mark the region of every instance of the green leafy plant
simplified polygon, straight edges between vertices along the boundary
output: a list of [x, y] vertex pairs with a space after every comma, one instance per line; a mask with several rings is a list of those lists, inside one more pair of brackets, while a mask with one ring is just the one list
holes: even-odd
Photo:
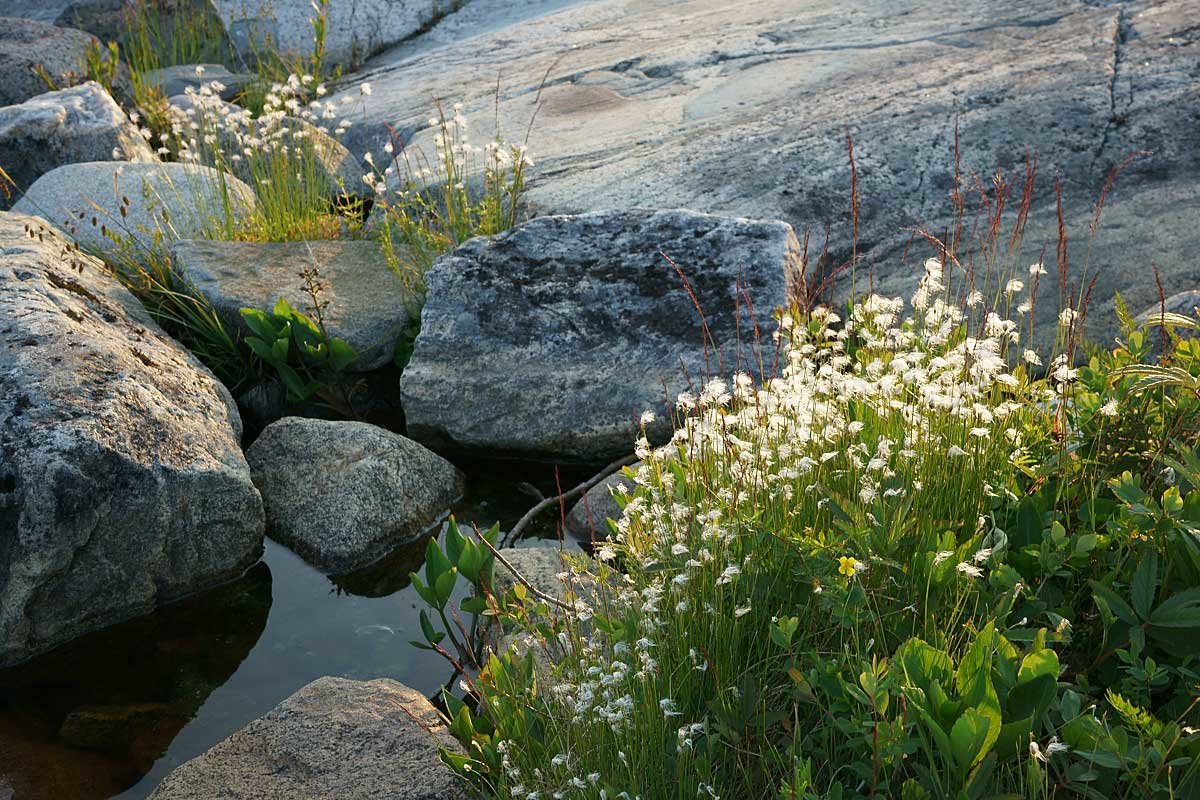
[[320, 324], [290, 306], [286, 299], [280, 298], [271, 313], [245, 307], [239, 311], [253, 335], [246, 337], [246, 343], [261, 360], [275, 371], [286, 389], [289, 401], [297, 403], [321, 395], [328, 399], [335, 397], [337, 376], [357, 359], [357, 354], [344, 340], [330, 337]]

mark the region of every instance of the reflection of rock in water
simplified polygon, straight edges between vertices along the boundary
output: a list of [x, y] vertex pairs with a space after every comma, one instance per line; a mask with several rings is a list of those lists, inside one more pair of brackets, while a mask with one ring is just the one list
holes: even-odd
[[410, 582], [409, 574], [420, 569], [423, 563], [429, 537], [425, 537], [417, 541], [401, 546], [376, 562], [353, 572], [330, 577], [338, 592], [365, 597], [377, 598], [391, 595], [407, 587]]
[[65, 800], [108, 798], [135, 783], [144, 775], [213, 691], [228, 680], [262, 635], [271, 603], [271, 573], [262, 562], [238, 580], [59, 649], [25, 665], [0, 674], [0, 799], [10, 789], [13, 799], [50, 798]]

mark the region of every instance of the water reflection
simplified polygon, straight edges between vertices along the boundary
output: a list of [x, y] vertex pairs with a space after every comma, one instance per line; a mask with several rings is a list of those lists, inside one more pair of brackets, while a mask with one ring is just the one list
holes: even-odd
[[[269, 710], [306, 683], [326, 675], [365, 679], [390, 676], [432, 696], [451, 673], [439, 655], [411, 647], [407, 642], [420, 638], [418, 614], [422, 605], [407, 577], [422, 565], [426, 540], [401, 548], [376, 565], [334, 579], [321, 574], [285, 548], [267, 540], [263, 560], [242, 579], [51, 653], [38, 662], [0, 674], [0, 800], [139, 800], [148, 796], [170, 770], [204, 751]], [[470, 477], [469, 496], [454, 509], [461, 525], [486, 527], [498, 520], [510, 526], [538, 499], [523, 488], [528, 481], [547, 495], [577, 479], [506, 467]], [[554, 515], [549, 513], [530, 535], [554, 535]]]
[[213, 690], [229, 680], [264, 632], [272, 599], [272, 574], [266, 563], [261, 563], [236, 582], [187, 599], [161, 611], [86, 638], [15, 669], [0, 674], [0, 792], [7, 791], [14, 798], [60, 798], [64, 800], [109, 798], [137, 782], [203, 705]]

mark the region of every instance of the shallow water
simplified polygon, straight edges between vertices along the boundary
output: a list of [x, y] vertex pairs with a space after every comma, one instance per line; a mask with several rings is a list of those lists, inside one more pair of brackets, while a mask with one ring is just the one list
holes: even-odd
[[[400, 549], [374, 568], [332, 580], [268, 538], [262, 561], [236, 582], [193, 597], [148, 616], [99, 633], [58, 650], [32, 663], [0, 674], [0, 800], [96, 800], [145, 798], [171, 769], [202, 752], [267, 711], [305, 684], [325, 674], [360, 679], [392, 677], [432, 696], [452, 674], [438, 655], [411, 647], [408, 640], [420, 637], [417, 616], [421, 602], [408, 584], [407, 573], [419, 568], [425, 543]], [[515, 481], [531, 478], [524, 474], [512, 481], [472, 478], [468, 497], [454, 509], [460, 523], [511, 525], [536, 499], [521, 493]], [[553, 493], [553, 478], [535, 475], [532, 479], [547, 494]], [[534, 534], [554, 535], [552, 513]]]

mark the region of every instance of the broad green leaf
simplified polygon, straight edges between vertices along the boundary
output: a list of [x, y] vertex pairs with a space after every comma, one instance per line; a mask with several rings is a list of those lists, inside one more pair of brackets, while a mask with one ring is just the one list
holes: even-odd
[[451, 566], [448, 570], [440, 575], [436, 582], [435, 587], [439, 603], [438, 607], [443, 608], [449, 600], [452, 594], [457, 581], [458, 573], [457, 568]]
[[247, 326], [252, 332], [266, 341], [272, 341], [277, 337], [279, 328], [271, 316], [257, 309], [251, 308], [241, 308], [239, 312]]
[[926, 692], [935, 681], [947, 685], [951, 683], [953, 676], [953, 664], [949, 655], [935, 648], [919, 638], [913, 637], [902, 643], [895, 653], [895, 661], [899, 663], [909, 681]]
[[1140, 623], [1133, 608], [1111, 589], [1093, 580], [1089, 582], [1095, 596], [1103, 599], [1108, 609], [1125, 623], [1132, 626]]
[[1017, 684], [1010, 692], [1006, 700], [1003, 717], [1007, 720], [1029, 719], [1036, 721], [1047, 711], [1054, 697], [1056, 689], [1056, 677], [1043, 674]]
[[426, 546], [425, 569], [426, 580], [430, 586], [435, 586], [439, 577], [448, 571], [452, 566], [439, 545], [436, 538], [431, 538]]
[[1149, 616], [1149, 622], [1154, 626], [1172, 628], [1200, 628], [1200, 588], [1192, 588], [1174, 593], [1159, 605]]
[[986, 748], [988, 744], [990, 720], [981, 713], [972, 708], [967, 708], [952, 727], [950, 734], [951, 751], [960, 770], [964, 773], [981, 760], [986, 753]]
[[1144, 555], [1134, 574], [1131, 585], [1131, 592], [1133, 609], [1140, 620], [1145, 620], [1149, 617], [1158, 583], [1158, 572], [1157, 553], [1151, 551]]
[[1021, 664], [1018, 675], [1018, 682], [1031, 681], [1039, 677], [1049, 677], [1052, 682], [1057, 680], [1060, 670], [1060, 664], [1057, 654], [1051, 649], [1041, 649], [1026, 655]]

